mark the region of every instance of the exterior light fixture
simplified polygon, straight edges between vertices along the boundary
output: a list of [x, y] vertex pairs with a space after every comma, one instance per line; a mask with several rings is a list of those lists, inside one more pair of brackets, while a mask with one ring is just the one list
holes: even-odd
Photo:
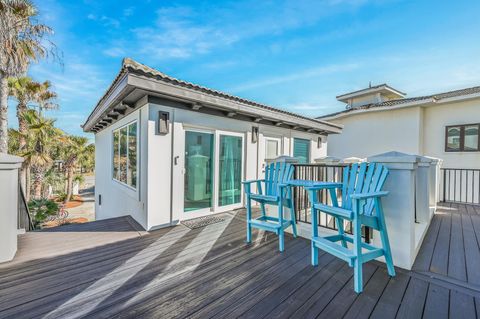
[[157, 130], [157, 134], [160, 135], [165, 135], [169, 133], [169, 112], [159, 111], [158, 115]]
[[324, 143], [325, 138], [324, 136], [318, 136], [317, 141], [317, 147], [319, 150], [322, 146], [323, 141]]
[[254, 126], [252, 126], [252, 143], [256, 143], [258, 141], [259, 129], [258, 127]]

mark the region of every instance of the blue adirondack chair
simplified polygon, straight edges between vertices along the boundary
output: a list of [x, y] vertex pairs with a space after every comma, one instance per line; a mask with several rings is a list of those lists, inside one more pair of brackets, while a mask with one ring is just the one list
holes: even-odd
[[[332, 200], [332, 205], [326, 205], [319, 202], [317, 196], [317, 192], [323, 186], [306, 187], [312, 204], [312, 237], [311, 241], [312, 257], [312, 265], [318, 265], [318, 252], [319, 248], [348, 262], [349, 266], [354, 268], [354, 288], [357, 293], [363, 292], [362, 264], [383, 255], [385, 259], [389, 275], [395, 277], [395, 273], [381, 201], [381, 197], [388, 195], [388, 191], [381, 191], [389, 171], [384, 165], [372, 163], [362, 163], [346, 167], [343, 176], [343, 183], [339, 183], [335, 186], [342, 189], [342, 199], [339, 207], [335, 188], [328, 189]], [[317, 212], [323, 212], [334, 217], [338, 228], [338, 235], [322, 237], [318, 236], [317, 219]], [[362, 241], [361, 228], [363, 224], [379, 231], [383, 248], [376, 247]], [[345, 220], [352, 222], [353, 235], [345, 234], [343, 224]], [[347, 243], [351, 243], [354, 249], [349, 249]]]
[[[257, 180], [243, 181], [246, 197], [246, 212], [247, 234], [247, 242], [251, 243], [251, 237], [252, 227], [268, 231], [273, 232], [279, 236], [279, 250], [284, 251], [284, 230], [292, 225], [292, 231], [295, 238], [297, 235], [295, 216], [293, 206], [293, 196], [291, 188], [286, 183], [293, 178], [294, 166], [288, 163], [279, 162], [272, 163], [265, 168], [265, 179]], [[261, 216], [257, 218], [252, 219], [251, 204], [252, 200], [260, 203], [261, 211]], [[278, 206], [278, 217], [266, 216], [265, 206], [266, 204]], [[284, 218], [283, 213], [284, 205], [290, 209], [290, 219]], [[252, 193], [251, 186], [255, 182], [257, 186], [257, 193]], [[265, 186], [262, 188], [262, 183]]]

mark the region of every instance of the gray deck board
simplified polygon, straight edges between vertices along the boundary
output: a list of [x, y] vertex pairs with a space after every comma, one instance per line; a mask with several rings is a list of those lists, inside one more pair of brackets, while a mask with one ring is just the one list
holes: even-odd
[[[148, 233], [141, 230], [130, 218], [124, 217], [78, 225], [68, 225], [44, 232], [28, 233], [21, 240], [19, 258], [13, 262], [0, 265], [0, 318], [144, 318], [381, 318], [474, 318], [480, 316], [480, 259], [479, 239], [480, 231], [480, 211], [478, 207], [454, 204], [441, 205], [431, 224], [412, 271], [398, 269], [396, 278], [389, 277], [383, 264], [372, 261], [364, 265], [364, 292], [359, 295], [353, 292], [353, 271], [346, 263], [330, 255], [321, 253], [318, 267], [310, 267], [310, 244], [308, 240], [286, 236], [286, 251], [279, 254], [277, 237], [273, 234], [254, 230], [252, 245], [244, 244], [245, 228], [244, 211], [224, 213], [225, 222], [191, 230], [181, 225]], [[25, 254], [35, 249], [35, 255]]]

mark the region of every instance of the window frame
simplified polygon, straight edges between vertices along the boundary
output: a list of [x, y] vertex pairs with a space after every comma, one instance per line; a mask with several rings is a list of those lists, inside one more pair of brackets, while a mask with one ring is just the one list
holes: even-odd
[[[118, 127], [112, 131], [112, 137], [111, 141], [112, 151], [112, 159], [111, 164], [112, 162], [111, 176], [113, 181], [122, 185], [134, 191], [137, 191], [139, 183], [139, 176], [138, 172], [139, 172], [138, 166], [139, 160], [139, 129], [138, 120], [136, 119]], [[118, 152], [117, 156], [120, 156], [120, 152], [121, 146], [120, 148], [121, 136], [120, 131], [125, 127], [127, 131], [127, 139], [126, 137], [127, 145], [127, 151], [126, 156], [127, 160], [126, 167], [126, 174], [128, 177], [128, 171], [130, 166], [129, 163], [129, 146], [128, 144], [130, 131], [129, 126], [136, 124], [136, 161], [135, 165], [136, 169], [136, 183], [135, 187], [128, 184], [128, 180], [124, 182], [116, 178], [115, 173], [114, 175], [115, 169], [115, 161], [114, 163], [115, 155], [115, 147], [114, 143], [115, 139], [115, 133], [119, 131], [119, 136], [118, 141], [119, 143], [118, 148]], [[118, 171], [120, 171], [120, 167], [118, 167]]]
[[[472, 124], [467, 124], [449, 125], [445, 127], [445, 139], [444, 148], [445, 152], [451, 153], [454, 152], [480, 152], [480, 123], [474, 123]], [[471, 126], [477, 126], [478, 137], [477, 142], [477, 149], [473, 150], [471, 150], [465, 149], [465, 128]], [[449, 129], [454, 128], [456, 127], [460, 128], [460, 146], [458, 150], [453, 150], [448, 148], [448, 133]]]

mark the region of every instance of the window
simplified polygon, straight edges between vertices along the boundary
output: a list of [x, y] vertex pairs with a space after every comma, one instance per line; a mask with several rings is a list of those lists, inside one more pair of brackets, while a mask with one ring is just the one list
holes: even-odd
[[479, 136], [480, 128], [480, 124], [467, 124], [469, 125], [464, 125], [446, 126], [446, 134], [445, 151], [450, 152], [462, 152], [480, 151], [480, 140]]
[[279, 143], [280, 141], [276, 139], [272, 139], [268, 138], [266, 140], [266, 154], [265, 158], [268, 159], [273, 159], [277, 158], [280, 152], [279, 151]]
[[137, 122], [133, 122], [118, 129], [113, 132], [113, 178], [116, 180], [134, 188], [137, 188], [137, 149], [138, 145], [137, 134]]
[[309, 163], [310, 161], [310, 140], [304, 139], [294, 138], [293, 156], [297, 159], [299, 163]]

